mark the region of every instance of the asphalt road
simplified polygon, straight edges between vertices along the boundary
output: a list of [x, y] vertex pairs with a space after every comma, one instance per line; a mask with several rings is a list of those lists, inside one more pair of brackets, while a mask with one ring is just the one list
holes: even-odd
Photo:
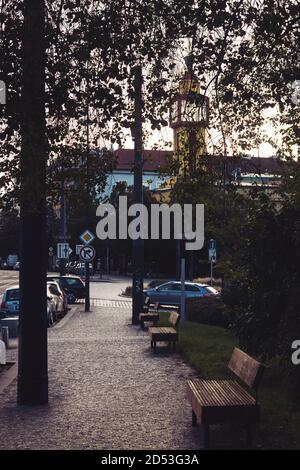
[[[111, 277], [107, 280], [106, 278], [101, 279], [96, 275], [90, 286], [90, 294], [91, 298], [103, 299], [110, 300], [119, 300], [123, 298], [119, 295], [125, 290], [126, 286], [130, 285], [132, 281], [131, 278], [121, 277]], [[4, 292], [6, 288], [15, 285], [19, 283], [19, 271], [0, 270], [0, 295]]]

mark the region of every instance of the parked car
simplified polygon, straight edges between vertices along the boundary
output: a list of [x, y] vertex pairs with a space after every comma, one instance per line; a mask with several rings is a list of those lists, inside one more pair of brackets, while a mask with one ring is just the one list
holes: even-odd
[[48, 276], [46, 281], [57, 281], [62, 289], [67, 295], [69, 305], [70, 304], [75, 303], [77, 299], [81, 299], [85, 297], [85, 285], [79, 276], [57, 276]]
[[54, 324], [56, 316], [55, 305], [55, 304], [52, 297], [48, 297], [47, 295], [47, 323], [48, 327], [50, 327]]
[[[172, 281], [163, 284], [151, 289], [144, 290], [144, 298], [149, 297], [150, 301], [148, 302], [151, 304], [158, 302], [162, 305], [167, 305], [180, 306], [181, 300], [181, 283], [178, 281]], [[185, 298], [218, 296], [219, 292], [211, 286], [203, 284], [190, 282], [185, 282]]]
[[[0, 297], [0, 318], [19, 315], [19, 306], [20, 294], [19, 285], [8, 287]], [[56, 306], [55, 302], [52, 298], [47, 296], [47, 316], [48, 326], [52, 325], [56, 318]]]
[[0, 314], [2, 318], [6, 316], [14, 315], [13, 316], [19, 315], [19, 285], [8, 287], [0, 297]]
[[56, 318], [65, 314], [65, 308], [64, 295], [60, 287], [56, 281], [47, 282], [47, 297], [51, 297], [53, 300], [55, 304], [55, 308]]

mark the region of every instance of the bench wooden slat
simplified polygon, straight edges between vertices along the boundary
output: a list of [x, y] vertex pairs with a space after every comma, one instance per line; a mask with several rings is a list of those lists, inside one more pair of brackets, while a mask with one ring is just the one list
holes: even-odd
[[219, 424], [235, 422], [254, 423], [258, 421], [259, 417], [259, 406], [253, 397], [249, 394], [235, 381], [215, 381], [217, 380], [208, 381], [194, 380], [187, 383], [187, 395], [192, 407], [193, 411], [196, 415], [199, 422], [204, 425]]
[[241, 380], [251, 388], [256, 389], [260, 383], [264, 370], [264, 366], [258, 362], [258, 361], [239, 349], [235, 347], [233, 353], [228, 364], [228, 368]]
[[209, 448], [209, 426], [213, 424], [222, 424], [236, 422], [246, 425], [247, 431], [247, 443], [251, 448], [252, 442], [252, 429], [255, 423], [259, 420], [260, 412], [260, 407], [255, 397], [249, 392], [249, 388], [256, 390], [262, 377], [264, 366], [256, 360], [237, 348], [234, 348], [231, 358], [228, 365], [229, 370], [235, 374], [238, 379], [248, 386], [247, 389], [236, 380], [207, 380], [201, 379], [189, 380], [187, 383], [187, 396], [192, 408], [192, 422], [194, 426], [198, 421], [204, 425], [204, 440], [205, 448]]

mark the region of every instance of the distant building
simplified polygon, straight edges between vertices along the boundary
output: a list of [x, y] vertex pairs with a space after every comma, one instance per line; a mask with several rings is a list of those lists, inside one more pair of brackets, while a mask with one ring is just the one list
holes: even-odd
[[[143, 185], [151, 190], [156, 190], [160, 188], [164, 182], [168, 180], [168, 177], [162, 175], [162, 169], [166, 166], [168, 161], [172, 156], [173, 152], [161, 150], [144, 150], [143, 153]], [[133, 186], [134, 178], [134, 149], [119, 149], [114, 152], [117, 161], [115, 169], [108, 175], [106, 188], [105, 189], [105, 195], [109, 195], [117, 182], [126, 182], [128, 186]]]

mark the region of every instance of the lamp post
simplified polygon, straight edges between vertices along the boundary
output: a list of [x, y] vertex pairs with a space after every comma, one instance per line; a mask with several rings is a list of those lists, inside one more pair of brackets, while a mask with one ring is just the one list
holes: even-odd
[[[142, 69], [140, 65], [135, 67], [134, 74], [135, 107], [134, 140], [134, 183], [133, 196], [134, 204], [141, 204], [143, 203], [142, 156]], [[139, 314], [142, 310], [143, 302], [143, 296], [144, 246], [142, 238], [139, 238], [133, 241], [133, 273], [132, 296], [133, 300], [132, 307], [132, 324], [139, 324]]]

